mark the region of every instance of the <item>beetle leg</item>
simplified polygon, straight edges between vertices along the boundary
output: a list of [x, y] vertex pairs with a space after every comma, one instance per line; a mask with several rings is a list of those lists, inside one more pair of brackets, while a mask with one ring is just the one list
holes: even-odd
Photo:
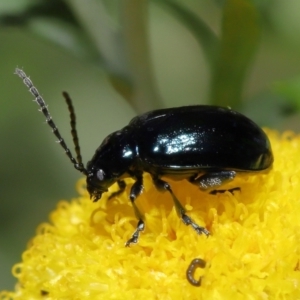
[[140, 232], [142, 232], [145, 228], [145, 224], [143, 220], [139, 220], [137, 226], [137, 227], [133, 234], [132, 235], [132, 236], [125, 244], [126, 247], [128, 247], [133, 243], [137, 243], [139, 238]]
[[115, 192], [114, 192], [108, 197], [108, 201], [109, 200], [122, 193], [123, 193], [126, 187], [126, 185], [125, 181], [121, 180], [118, 180], [117, 183], [119, 187], [119, 190]]
[[222, 171], [217, 171], [206, 173], [198, 177], [198, 175], [192, 177], [188, 180], [193, 184], [199, 186], [201, 190], [207, 190], [218, 187], [224, 184], [229, 181], [233, 180], [237, 172], [233, 171], [221, 170]]
[[180, 202], [174, 194], [169, 184], [165, 181], [155, 176], [153, 177], [152, 178], [154, 183], [156, 187], [159, 191], [167, 191], [171, 194], [175, 207], [177, 213], [185, 225], [191, 225], [195, 231], [199, 234], [203, 233], [208, 236], [210, 234], [208, 230], [198, 225], [187, 215], [186, 216], [186, 212], [184, 208]]
[[125, 245], [126, 247], [130, 246], [130, 244], [139, 242], [138, 241], [138, 239], [141, 231], [142, 232], [145, 228], [145, 224], [143, 220], [143, 216], [141, 212], [139, 210], [135, 203], [136, 198], [142, 193], [144, 187], [143, 184], [143, 179], [142, 174], [135, 175], [136, 177], [136, 181], [131, 188], [130, 195], [129, 197], [133, 207], [135, 215], [138, 219], [138, 223], [136, 229], [129, 240], [127, 241]]

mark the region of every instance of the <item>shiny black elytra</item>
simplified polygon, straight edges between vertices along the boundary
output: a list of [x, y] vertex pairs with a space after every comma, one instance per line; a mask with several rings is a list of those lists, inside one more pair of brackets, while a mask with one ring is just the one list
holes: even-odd
[[184, 224], [192, 226], [198, 234], [202, 233], [209, 235], [207, 230], [193, 222], [173, 192], [168, 182], [161, 179], [161, 177], [179, 180], [185, 179], [203, 190], [211, 191], [234, 179], [236, 172], [251, 172], [265, 170], [272, 166], [273, 156], [269, 140], [265, 133], [252, 121], [238, 112], [222, 107], [198, 105], [157, 110], [149, 112], [133, 118], [129, 124], [122, 129], [111, 134], [105, 138], [85, 168], [82, 162], [77, 134], [75, 126], [75, 116], [71, 101], [67, 93], [63, 93], [70, 110], [72, 135], [77, 155], [75, 159], [66, 145], [51, 117], [45, 102], [31, 81], [22, 69], [16, 69], [16, 74], [21, 77], [36, 101], [58, 140], [76, 169], [83, 173], [87, 178], [87, 189], [91, 198], [95, 201], [99, 200], [103, 193], [107, 192], [109, 187], [115, 183], [119, 184], [119, 191], [112, 194], [112, 197], [124, 191], [126, 186], [124, 179], [130, 177], [136, 180], [131, 188], [129, 197], [138, 221], [137, 227], [131, 238], [127, 241], [126, 246], [137, 242], [141, 231], [145, 228], [143, 216], [135, 204], [135, 200], [143, 190], [143, 172], [148, 172], [152, 177], [153, 183], [159, 191], [168, 191], [172, 197], [177, 212]]

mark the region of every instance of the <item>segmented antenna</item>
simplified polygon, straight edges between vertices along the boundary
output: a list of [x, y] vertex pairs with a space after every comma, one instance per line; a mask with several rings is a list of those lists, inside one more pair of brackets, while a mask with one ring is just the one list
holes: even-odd
[[49, 111], [45, 102], [34, 85], [30, 79], [22, 69], [16, 68], [15, 73], [17, 75], [22, 79], [24, 84], [28, 87], [31, 94], [35, 97], [35, 101], [40, 107], [39, 111], [43, 113], [46, 118], [46, 122], [51, 128], [54, 135], [58, 138], [58, 142], [62, 147], [69, 158], [73, 164], [75, 168], [87, 176], [88, 174], [87, 170], [84, 167], [81, 156], [80, 151], [79, 142], [76, 129], [76, 119], [73, 106], [72, 107], [72, 102], [70, 98], [67, 93], [63, 93], [69, 108], [71, 121], [71, 131], [73, 138], [75, 149], [77, 156], [77, 161], [73, 156], [71, 152], [67, 146], [58, 129], [53, 121]]
[[71, 132], [73, 139], [73, 143], [74, 143], [77, 161], [78, 164], [81, 169], [84, 169], [84, 165], [83, 165], [80, 147], [79, 142], [79, 140], [76, 128], [76, 117], [72, 101], [68, 93], [64, 91], [62, 94], [66, 101], [70, 114], [70, 118]]

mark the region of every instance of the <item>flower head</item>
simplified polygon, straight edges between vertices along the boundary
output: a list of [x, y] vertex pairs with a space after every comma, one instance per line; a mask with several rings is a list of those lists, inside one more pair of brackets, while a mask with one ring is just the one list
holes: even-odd
[[[149, 176], [145, 174], [145, 192], [137, 199], [137, 205], [145, 215], [146, 229], [141, 236], [138, 244], [131, 247], [124, 246], [135, 229], [137, 221], [128, 198], [128, 191], [108, 201], [109, 193], [104, 194], [101, 200], [95, 203], [90, 200], [84, 186], [84, 180], [79, 181], [77, 188], [79, 197], [70, 201], [60, 201], [50, 216], [50, 223], [41, 224], [38, 228], [37, 233], [22, 256], [22, 262], [13, 266], [13, 273], [19, 280], [14, 292], [1, 292], [0, 299], [174, 299], [300, 299], [300, 289], [300, 137], [290, 132], [280, 135], [276, 132], [267, 130], [270, 139], [275, 159], [272, 169], [267, 172], [249, 173], [241, 173], [226, 188], [240, 187], [242, 191], [227, 192], [214, 195], [203, 192], [186, 181], [170, 182], [176, 195], [195, 222], [211, 231], [211, 236], [197, 235], [190, 227], [186, 227], [178, 217], [169, 194], [158, 192], [154, 187]], [[200, 258], [206, 262], [205, 268], [197, 268], [194, 274], [195, 278], [202, 278], [201, 288], [191, 285], [186, 278], [186, 271], [191, 261], [196, 258]], [[112, 186], [110, 193], [117, 189]]]

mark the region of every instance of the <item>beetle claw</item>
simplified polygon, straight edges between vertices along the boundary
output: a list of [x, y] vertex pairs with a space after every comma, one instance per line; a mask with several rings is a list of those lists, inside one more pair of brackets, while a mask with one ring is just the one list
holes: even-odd
[[207, 236], [211, 235], [210, 234], [210, 232], [205, 228], [198, 225], [194, 222], [193, 221], [190, 217], [185, 214], [182, 214], [181, 217], [182, 220], [185, 225], [191, 225], [194, 230], [200, 235], [201, 234], [205, 234]]
[[126, 247], [128, 247], [132, 244], [136, 244], [138, 241], [140, 233], [141, 232], [145, 229], [145, 224], [143, 220], [139, 220], [139, 223], [138, 221], [137, 227], [135, 231], [132, 235], [132, 236], [125, 244]]

